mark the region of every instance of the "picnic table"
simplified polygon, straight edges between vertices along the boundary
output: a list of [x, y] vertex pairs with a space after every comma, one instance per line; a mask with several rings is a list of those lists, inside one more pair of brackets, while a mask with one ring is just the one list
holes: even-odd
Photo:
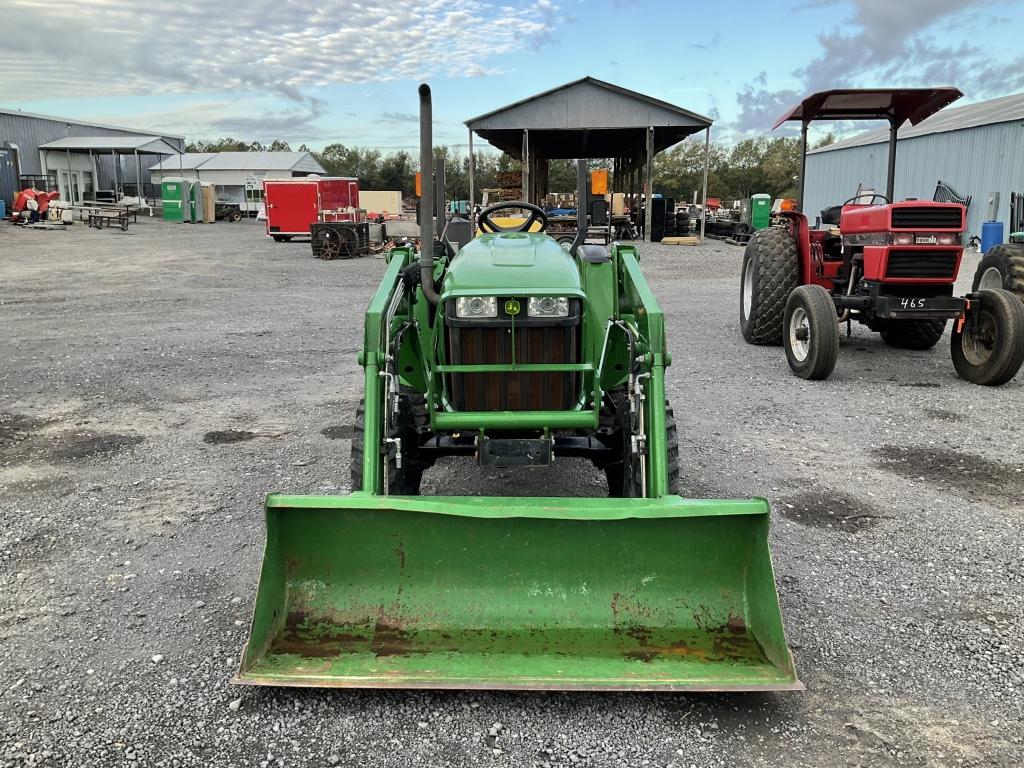
[[130, 221], [137, 224], [137, 216], [140, 206], [136, 204], [116, 203], [90, 202], [72, 206], [73, 210], [79, 211], [80, 220], [87, 222], [89, 227], [101, 229], [105, 226], [118, 226], [126, 232]]

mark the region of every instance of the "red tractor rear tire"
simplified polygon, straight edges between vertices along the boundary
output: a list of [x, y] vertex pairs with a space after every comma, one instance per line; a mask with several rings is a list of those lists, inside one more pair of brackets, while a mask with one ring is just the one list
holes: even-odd
[[1001, 244], [990, 249], [980, 261], [973, 280], [972, 290], [976, 291], [988, 288], [1001, 288], [1013, 292], [1024, 302], [1024, 245], [1016, 244]]
[[946, 321], [939, 319], [909, 319], [907, 320], [888, 320], [880, 330], [881, 337], [889, 346], [911, 350], [928, 350], [934, 347], [944, 333]]
[[749, 343], [759, 345], [780, 345], [783, 341], [783, 318], [788, 298], [799, 282], [798, 252], [796, 243], [789, 230], [781, 227], [770, 227], [758, 231], [751, 237], [745, 249], [740, 284], [740, 326], [743, 337]]
[[951, 339], [951, 355], [954, 366], [961, 377], [976, 384], [991, 386], [999, 386], [1012, 380], [1024, 363], [1024, 305], [1016, 295], [1004, 289], [985, 289], [979, 292], [981, 296], [980, 307], [970, 311], [980, 313], [975, 322], [968, 318], [962, 325], [958, 322], [954, 327]]
[[818, 285], [804, 285], [798, 287], [790, 295], [784, 312], [783, 340], [787, 358], [791, 369], [797, 376], [809, 380], [821, 380], [830, 377], [838, 358], [840, 339], [836, 308], [829, 291]]

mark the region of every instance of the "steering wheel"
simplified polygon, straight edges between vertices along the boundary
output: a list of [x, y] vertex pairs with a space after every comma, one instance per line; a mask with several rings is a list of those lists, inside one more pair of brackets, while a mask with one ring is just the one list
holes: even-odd
[[[490, 233], [521, 232], [528, 232], [534, 223], [539, 221], [541, 225], [540, 232], [545, 231], [548, 223], [548, 218], [545, 212], [539, 207], [528, 203], [515, 201], [508, 201], [495, 204], [481, 211], [477, 218], [477, 225], [483, 232]], [[513, 227], [500, 227], [492, 221], [491, 216], [499, 210], [511, 209], [526, 210], [529, 214], [528, 218], [520, 225]]]
[[[866, 205], [873, 205], [875, 199], [882, 199], [886, 204], [890, 204], [892, 202], [884, 195], [876, 193], [872, 193], [868, 203], [859, 203]], [[848, 199], [841, 204], [844, 206], [853, 203], [868, 195], [866, 193], [856, 195]]]

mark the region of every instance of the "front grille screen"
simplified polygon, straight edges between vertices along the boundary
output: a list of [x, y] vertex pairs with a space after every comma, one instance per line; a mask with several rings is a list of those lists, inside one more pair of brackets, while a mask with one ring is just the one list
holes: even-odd
[[941, 229], [962, 229], [963, 208], [959, 206], [943, 206], [911, 207], [893, 207], [892, 212], [892, 228], [897, 229], [920, 229], [924, 230]]
[[[516, 363], [572, 364], [579, 361], [578, 325], [546, 326], [489, 327], [482, 321], [479, 328], [465, 324], [448, 328], [448, 355], [451, 365], [512, 365], [514, 342]], [[519, 372], [448, 374], [449, 399], [457, 411], [475, 411], [570, 410], [575, 406], [579, 384], [579, 372], [526, 373]]]
[[955, 276], [958, 252], [954, 250], [925, 250], [893, 250], [889, 253], [886, 271], [886, 278], [951, 278]]

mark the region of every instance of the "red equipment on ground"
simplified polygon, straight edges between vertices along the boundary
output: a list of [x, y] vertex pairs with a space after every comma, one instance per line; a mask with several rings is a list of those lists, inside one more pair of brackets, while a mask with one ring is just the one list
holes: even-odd
[[312, 225], [319, 222], [360, 221], [366, 216], [359, 208], [359, 179], [344, 177], [301, 177], [289, 179], [267, 179], [263, 181], [267, 235], [278, 241], [286, 241], [296, 237], [305, 237], [310, 235]]
[[11, 210], [11, 218], [17, 221], [21, 216], [23, 211], [30, 210], [29, 201], [35, 201], [39, 193], [32, 188], [21, 190], [17, 196]]

